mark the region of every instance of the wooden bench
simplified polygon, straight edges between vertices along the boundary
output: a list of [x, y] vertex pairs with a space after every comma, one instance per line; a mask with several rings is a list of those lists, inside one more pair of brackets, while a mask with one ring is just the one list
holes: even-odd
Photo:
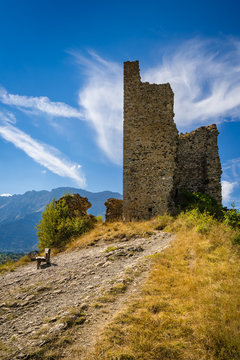
[[37, 256], [36, 258], [37, 264], [37, 269], [39, 269], [41, 264], [41, 262], [46, 262], [46, 265], [50, 266], [51, 264], [50, 259], [50, 255], [51, 249], [49, 248], [45, 248], [45, 257], [41, 256]]

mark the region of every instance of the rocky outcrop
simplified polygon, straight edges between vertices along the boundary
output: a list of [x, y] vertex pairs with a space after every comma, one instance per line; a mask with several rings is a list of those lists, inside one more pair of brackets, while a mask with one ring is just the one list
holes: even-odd
[[106, 209], [106, 213], [105, 218], [106, 222], [108, 222], [121, 221], [122, 219], [123, 204], [123, 200], [111, 198], [105, 202]]
[[62, 197], [57, 201], [57, 203], [62, 200], [65, 200], [66, 204], [68, 207], [69, 211], [69, 215], [70, 217], [74, 217], [78, 216], [79, 217], [83, 217], [87, 216], [87, 210], [91, 207], [91, 203], [89, 202], [87, 197], [82, 197], [78, 194], [72, 194], [74, 195], [69, 194]]

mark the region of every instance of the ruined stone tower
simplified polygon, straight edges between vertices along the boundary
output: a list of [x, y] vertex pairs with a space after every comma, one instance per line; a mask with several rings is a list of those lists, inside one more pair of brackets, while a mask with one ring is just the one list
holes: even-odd
[[147, 219], [155, 215], [167, 212], [173, 205], [174, 179], [176, 168], [176, 158], [178, 137], [178, 133], [173, 118], [173, 92], [169, 83], [160, 85], [145, 83], [141, 82], [138, 61], [133, 62], [126, 62], [124, 65], [124, 142], [123, 151], [124, 155], [123, 176], [123, 215], [125, 220], [140, 219]]
[[155, 215], [173, 211], [175, 198], [179, 189], [204, 192], [216, 198], [219, 203], [221, 202], [221, 167], [218, 154], [217, 139], [218, 132], [215, 125], [198, 129], [192, 133], [178, 136], [178, 132], [173, 119], [174, 94], [169, 83], [160, 85], [141, 82], [139, 66], [139, 61], [124, 62], [124, 126], [123, 165], [123, 219], [127, 221], [148, 219]]

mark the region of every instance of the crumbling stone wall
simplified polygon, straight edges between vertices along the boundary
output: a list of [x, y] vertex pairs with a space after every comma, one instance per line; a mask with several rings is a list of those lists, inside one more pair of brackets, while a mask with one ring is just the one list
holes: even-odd
[[216, 199], [220, 205], [222, 200], [221, 191], [221, 165], [218, 153], [217, 137], [219, 133], [215, 124], [209, 126], [201, 127], [189, 133], [179, 135], [179, 140], [177, 164], [178, 174], [178, 190], [183, 189], [193, 192], [201, 192], [209, 195]]
[[176, 126], [173, 120], [173, 92], [169, 83], [160, 85], [141, 82], [139, 68], [139, 61], [124, 63], [124, 138], [123, 155], [124, 159], [123, 170], [123, 218], [128, 221], [133, 220], [148, 219], [155, 215], [164, 213], [173, 207], [173, 194], [175, 190], [174, 186], [175, 180], [178, 133]]
[[218, 132], [215, 125], [200, 128], [188, 134], [178, 136], [178, 132], [173, 119], [174, 115], [173, 111], [174, 95], [169, 83], [160, 85], [141, 82], [139, 67], [139, 61], [124, 62], [124, 133], [123, 156], [123, 219], [127, 221], [148, 219], [156, 215], [174, 211], [174, 202], [178, 192], [182, 188], [191, 191], [196, 191], [206, 193], [212, 196], [221, 204], [221, 166], [218, 153], [217, 138]]
[[120, 199], [110, 198], [103, 204], [106, 206], [106, 210], [105, 221], [108, 222], [120, 221], [122, 220], [123, 204], [123, 200]]

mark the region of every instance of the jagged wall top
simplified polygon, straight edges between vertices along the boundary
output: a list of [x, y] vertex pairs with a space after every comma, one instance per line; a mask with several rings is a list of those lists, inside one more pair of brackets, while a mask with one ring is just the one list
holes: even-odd
[[123, 190], [123, 215], [126, 220], [148, 218], [154, 215], [168, 211], [173, 205], [174, 177], [176, 165], [177, 141], [178, 133], [173, 118], [173, 92], [169, 84], [151, 84], [141, 82], [138, 61], [124, 63], [124, 139]]
[[130, 62], [124, 62], [124, 137], [123, 156], [124, 160], [123, 167], [123, 216], [124, 220], [141, 219], [147, 219], [155, 215], [173, 211], [175, 199], [179, 189], [184, 188], [188, 190], [204, 192], [216, 198], [219, 203], [221, 202], [221, 167], [218, 153], [217, 138], [218, 132], [215, 125], [200, 128], [189, 134], [179, 135], [173, 119], [174, 115], [173, 109], [174, 95], [169, 83], [163, 84], [151, 84], [141, 81], [138, 61]]
[[217, 137], [219, 133], [215, 124], [201, 127], [189, 133], [179, 135], [178, 156], [177, 162], [178, 174], [178, 181], [177, 183], [178, 189], [184, 189], [193, 192], [198, 192], [205, 193], [216, 199], [220, 205], [222, 200], [221, 189], [221, 175], [222, 173], [220, 159], [218, 153]]

